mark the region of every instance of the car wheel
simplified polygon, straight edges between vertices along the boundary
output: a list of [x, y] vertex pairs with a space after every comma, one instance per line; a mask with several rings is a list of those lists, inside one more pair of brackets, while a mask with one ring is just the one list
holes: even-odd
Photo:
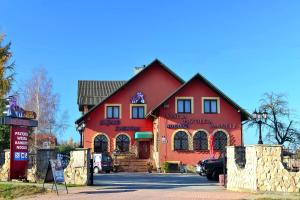
[[212, 174], [207, 174], [206, 176], [208, 180], [212, 180]]
[[97, 174], [99, 173], [99, 168], [97, 167], [96, 166], [93, 170], [94, 173]]
[[219, 176], [220, 172], [218, 170], [214, 170], [216, 171], [213, 171], [212, 176], [213, 180], [219, 181]]

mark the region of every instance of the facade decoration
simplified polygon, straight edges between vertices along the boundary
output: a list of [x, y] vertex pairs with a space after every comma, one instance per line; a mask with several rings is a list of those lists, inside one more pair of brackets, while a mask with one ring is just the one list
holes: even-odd
[[144, 94], [141, 92], [137, 92], [136, 95], [131, 98], [131, 103], [134, 104], [144, 104], [145, 102], [144, 98]]

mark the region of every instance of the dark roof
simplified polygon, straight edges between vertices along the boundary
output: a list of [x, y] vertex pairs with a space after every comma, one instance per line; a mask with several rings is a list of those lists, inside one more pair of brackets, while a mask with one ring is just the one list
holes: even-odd
[[196, 75], [191, 78], [191, 79], [181, 86], [176, 90], [169, 96], [159, 104], [151, 111], [146, 115], [149, 116], [154, 112], [168, 100], [172, 97], [189, 84], [192, 80], [197, 78], [201, 80], [206, 84], [213, 90], [217, 93], [224, 99], [234, 107], [241, 112], [242, 120], [242, 121], [247, 120], [252, 116], [242, 108], [227, 96], [220, 90], [209, 81], [203, 76], [198, 73]]
[[127, 82], [125, 81], [97, 81], [83, 80], [79, 80], [78, 83], [78, 94], [77, 103], [79, 107], [83, 105], [93, 106], [96, 105], [102, 101], [108, 96], [118, 89], [119, 88]]
[[148, 65], [138, 73], [135, 75], [120, 87], [113, 92], [108, 96], [102, 100], [102, 101], [97, 104], [86, 113], [74, 122], [77, 124], [78, 124], [90, 113], [104, 102], [104, 101], [112, 96], [116, 93], [134, 80], [138, 77], [140, 76], [149, 69], [152, 65], [156, 63], [160, 65], [165, 70], [178, 80], [179, 82], [184, 83], [184, 80], [182, 79], [170, 69], [167, 66], [157, 59], [156, 59]]

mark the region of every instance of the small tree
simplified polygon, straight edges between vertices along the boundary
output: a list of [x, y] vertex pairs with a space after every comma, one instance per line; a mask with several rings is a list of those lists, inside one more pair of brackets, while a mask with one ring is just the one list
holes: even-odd
[[65, 110], [62, 114], [62, 119], [58, 121], [59, 107], [59, 94], [53, 91], [53, 81], [48, 75], [45, 69], [41, 68], [33, 70], [32, 76], [21, 86], [19, 90], [20, 98], [21, 103], [25, 110], [35, 111], [37, 115], [38, 126], [36, 130], [36, 134], [41, 133], [48, 133], [56, 135], [62, 135], [65, 131], [68, 126], [68, 112]]
[[[11, 43], [9, 43], [5, 45], [2, 44], [3, 40], [3, 36], [1, 34], [0, 37], [0, 116], [2, 115], [5, 108], [5, 105], [3, 100], [9, 92], [11, 90], [12, 84], [14, 77], [14, 62], [9, 62], [10, 58], [11, 60], [12, 54], [10, 50]], [[4, 149], [9, 148], [9, 136], [10, 138], [9, 132], [9, 128], [8, 126], [0, 125], [0, 150]]]
[[[296, 126], [295, 117], [292, 113], [292, 110], [288, 107], [288, 103], [286, 95], [273, 93], [265, 93], [260, 101], [261, 102], [260, 109], [262, 111], [266, 111], [268, 115], [266, 122], [263, 122], [263, 125], [267, 131], [266, 139], [270, 142], [275, 144], [286, 145], [298, 146], [300, 141], [300, 133]], [[252, 121], [249, 124], [250, 127], [254, 126], [258, 122]]]

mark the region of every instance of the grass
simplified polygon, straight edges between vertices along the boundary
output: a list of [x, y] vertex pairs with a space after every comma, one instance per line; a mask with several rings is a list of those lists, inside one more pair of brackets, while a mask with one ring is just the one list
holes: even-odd
[[5, 183], [0, 183], [0, 199], [14, 199], [22, 196], [26, 196], [38, 194], [46, 192], [45, 191], [45, 189], [32, 185], [25, 185]]

